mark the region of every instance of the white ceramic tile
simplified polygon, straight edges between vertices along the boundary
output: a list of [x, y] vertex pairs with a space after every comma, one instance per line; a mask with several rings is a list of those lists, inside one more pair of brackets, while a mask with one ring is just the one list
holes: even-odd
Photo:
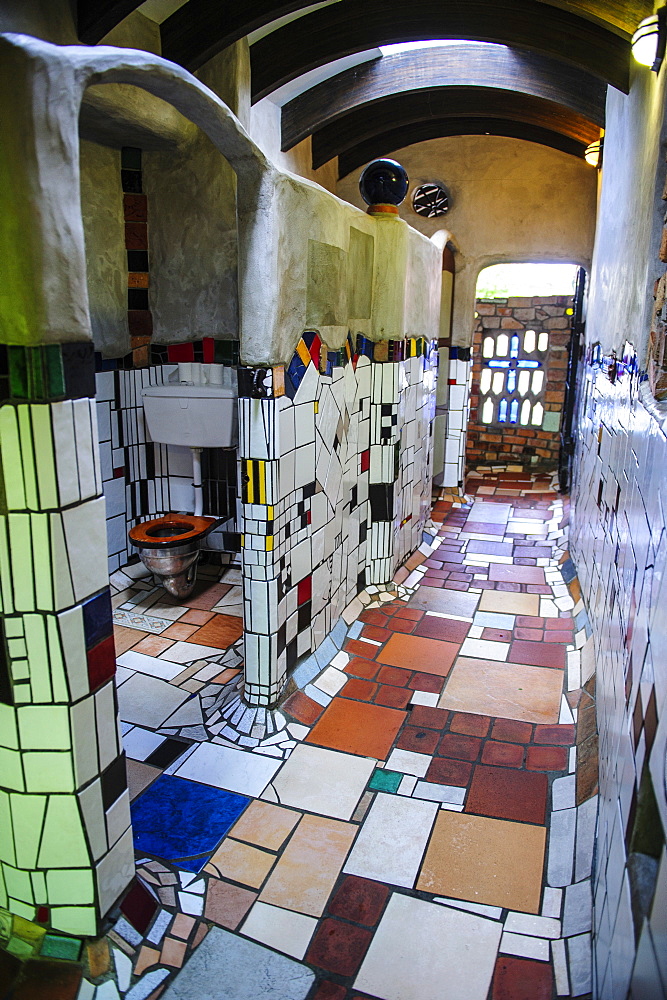
[[485, 640], [477, 638], [469, 638], [463, 641], [460, 651], [460, 655], [465, 656], [469, 656], [482, 659], [489, 659], [506, 662], [509, 651], [510, 644], [491, 640]]
[[316, 918], [257, 901], [252, 907], [241, 929], [242, 934], [297, 959], [303, 959], [318, 922]]
[[[162, 654], [159, 658], [178, 664], [184, 664], [200, 659], [216, 656], [220, 656], [224, 651], [218, 647], [212, 647], [191, 642], [177, 641]], [[176, 675], [181, 671], [176, 670]]]
[[426, 775], [432, 759], [432, 756], [396, 748], [391, 753], [386, 763], [386, 769], [413, 775], [422, 778]]
[[542, 916], [560, 918], [561, 913], [563, 890], [558, 888], [545, 887], [543, 891]]
[[512, 911], [507, 914], [505, 922], [505, 931], [509, 933], [552, 939], [561, 937], [561, 924], [559, 919]]
[[556, 887], [562, 887], [567, 885], [571, 882], [575, 839], [576, 809], [563, 809], [552, 813], [549, 840], [547, 875], [549, 885]]
[[564, 777], [555, 779], [552, 785], [552, 809], [557, 810], [575, 807], [576, 780], [574, 775], [569, 775]]
[[500, 948], [501, 953], [534, 959], [540, 961], [548, 961], [549, 957], [549, 940], [504, 932], [502, 937]]
[[425, 781], [418, 781], [412, 794], [416, 798], [462, 806], [465, 799], [466, 789], [460, 787], [441, 784]]
[[468, 520], [472, 522], [485, 522], [495, 524], [505, 524], [510, 516], [511, 508], [510, 504], [497, 503], [481, 501], [475, 501], [468, 515]]
[[436, 707], [440, 696], [439, 694], [427, 692], [415, 691], [410, 700], [410, 704], [417, 705], [422, 705], [430, 707]]
[[563, 913], [563, 937], [569, 937], [590, 931], [592, 923], [592, 896], [590, 879], [568, 885], [565, 890], [565, 903]]
[[202, 743], [188, 758], [176, 772], [177, 776], [186, 778], [206, 784], [255, 797], [259, 797], [282, 763], [276, 760], [244, 751], [211, 743]]
[[124, 749], [128, 757], [139, 761], [143, 761], [159, 746], [164, 742], [165, 737], [148, 730], [138, 727], [134, 727], [130, 732], [124, 735], [122, 740]]
[[272, 784], [266, 791], [277, 795], [282, 804], [340, 819], [350, 820], [375, 766], [375, 761], [305, 744], [301, 744], [294, 749], [291, 755], [276, 775]]
[[117, 658], [117, 663], [121, 666], [133, 671], [136, 671], [165, 680], [171, 680], [181, 672], [180, 665], [132, 650], [128, 650]]
[[479, 915], [498, 920], [501, 918], [503, 910], [499, 907], [443, 897], [434, 897], [433, 902], [468, 911]]
[[349, 679], [349, 676], [332, 666], [323, 671], [319, 678], [314, 682], [316, 686], [326, 693], [333, 696], [339, 692]]
[[556, 986], [556, 991], [558, 996], [569, 996], [570, 994], [566, 955], [565, 952], [565, 942], [562, 940], [555, 940], [551, 942], [552, 959]]
[[144, 674], [136, 673], [118, 689], [118, 697], [121, 719], [144, 727], [159, 728], [170, 715], [190, 696], [190, 692], [177, 688], [165, 681]]
[[399, 894], [394, 894], [388, 904], [354, 984], [355, 990], [388, 1000], [443, 1000], [443, 984], [447, 984], [447, 1000], [486, 1000], [492, 978], [501, 932], [501, 924], [471, 913], [442, 906]]
[[365, 819], [344, 869], [348, 873], [409, 888], [414, 885], [438, 807], [437, 803], [398, 796], [378, 793]]

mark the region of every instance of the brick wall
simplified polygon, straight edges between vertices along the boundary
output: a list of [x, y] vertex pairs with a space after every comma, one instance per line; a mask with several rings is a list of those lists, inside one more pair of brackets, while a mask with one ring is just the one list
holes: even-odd
[[[468, 468], [510, 461], [532, 468], [554, 468], [557, 464], [560, 441], [560, 417], [563, 406], [567, 366], [567, 356], [572, 310], [572, 298], [567, 296], [513, 297], [505, 299], [478, 300], [476, 304], [476, 320], [473, 343], [473, 358], [471, 404], [467, 438], [466, 463]], [[522, 331], [534, 328], [537, 335], [546, 330], [550, 335], [546, 369], [546, 387], [543, 398], [545, 414], [542, 427], [499, 426], [482, 424], [478, 419], [479, 385], [482, 368], [482, 342], [485, 332], [506, 331], [510, 336], [513, 331]]]

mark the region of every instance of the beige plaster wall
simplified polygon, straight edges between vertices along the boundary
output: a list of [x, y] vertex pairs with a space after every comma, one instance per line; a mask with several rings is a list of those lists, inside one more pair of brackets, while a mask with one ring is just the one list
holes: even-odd
[[[589, 269], [594, 238], [597, 180], [596, 171], [581, 160], [556, 150], [521, 140], [491, 136], [464, 136], [436, 139], [406, 147], [389, 154], [405, 166], [410, 178], [410, 192], [400, 209], [401, 217], [429, 237], [443, 228], [449, 231], [456, 250], [456, 281], [452, 338], [455, 345], [471, 345], [476, 282], [479, 271], [490, 264], [521, 261], [574, 262]], [[428, 180], [440, 180], [451, 192], [452, 208], [441, 220], [424, 220], [412, 211], [410, 197], [415, 187]], [[358, 187], [360, 168], [338, 182], [337, 195], [356, 205], [363, 206]]]
[[312, 167], [312, 152], [310, 136], [287, 152], [281, 152], [281, 109], [267, 98], [253, 105], [250, 113], [249, 130], [251, 136], [266, 156], [282, 170], [290, 172], [314, 181], [331, 192], [336, 193], [337, 183], [337, 157], [315, 171]]

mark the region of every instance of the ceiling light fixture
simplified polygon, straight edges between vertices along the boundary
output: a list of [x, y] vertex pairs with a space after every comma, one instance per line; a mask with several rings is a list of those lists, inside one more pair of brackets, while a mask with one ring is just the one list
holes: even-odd
[[654, 14], [641, 21], [632, 38], [632, 51], [634, 59], [641, 64], [650, 67], [656, 74], [660, 69], [665, 53], [667, 37], [667, 7], [663, 6]]
[[584, 158], [587, 163], [596, 168], [600, 168], [602, 165], [604, 142], [603, 136], [594, 141], [587, 146], [584, 152]]

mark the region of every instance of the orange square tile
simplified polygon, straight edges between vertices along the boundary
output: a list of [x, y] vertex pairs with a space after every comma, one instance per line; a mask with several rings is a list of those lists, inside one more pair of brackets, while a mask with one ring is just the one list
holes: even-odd
[[178, 621], [166, 629], [161, 635], [162, 636], [176, 640], [187, 640], [192, 634], [198, 630], [197, 626], [193, 624], [189, 624]]
[[148, 635], [133, 647], [133, 651], [142, 653], [153, 656], [158, 656], [172, 645], [175, 640], [162, 638], [162, 635]]
[[336, 696], [306, 738], [306, 742], [341, 751], [379, 759], [386, 759], [398, 732], [407, 715], [405, 711], [350, 700]]
[[243, 620], [239, 617], [220, 614], [216, 614], [210, 621], [189, 636], [187, 641], [204, 645], [226, 649], [239, 639], [243, 633]]
[[214, 617], [215, 613], [211, 611], [206, 611], [191, 609], [180, 617], [179, 622], [201, 626], [207, 623]]
[[115, 625], [113, 626], [116, 655], [118, 656], [132, 647], [149, 633], [131, 628]]
[[163, 944], [161, 958], [161, 963], [172, 967], [181, 968], [185, 958], [186, 946], [186, 942], [177, 940], [167, 937]]
[[207, 873], [232, 879], [237, 882], [252, 888], [259, 888], [263, 883], [276, 860], [276, 855], [234, 840], [228, 837], [220, 845], [204, 869]]
[[384, 647], [377, 655], [377, 661], [386, 664], [443, 676], [448, 674], [459, 650], [458, 644], [425, 637], [398, 633], [394, 633]]
[[230, 831], [234, 838], [273, 851], [279, 850], [300, 819], [302, 814], [299, 812], [259, 800], [253, 800]]
[[196, 920], [191, 916], [178, 912], [170, 929], [170, 934], [177, 938], [187, 941], [193, 928]]

